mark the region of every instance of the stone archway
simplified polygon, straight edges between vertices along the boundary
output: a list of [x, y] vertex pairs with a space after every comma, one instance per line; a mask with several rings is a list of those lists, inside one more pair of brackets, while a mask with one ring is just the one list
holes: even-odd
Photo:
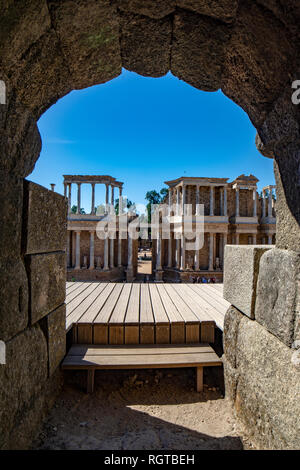
[[[273, 158], [278, 191], [276, 248], [294, 251], [296, 258], [299, 252], [300, 195], [299, 188], [300, 155], [299, 148], [299, 108], [291, 102], [291, 83], [299, 77], [299, 31], [300, 7], [297, 0], [200, 0], [145, 0], [141, 2], [133, 0], [26, 0], [17, 3], [6, 0], [0, 8], [0, 79], [5, 82], [7, 93], [5, 105], [0, 105], [1, 179], [0, 197], [1, 207], [0, 219], [1, 273], [2, 279], [0, 329], [4, 341], [13, 344], [12, 348], [27, 347], [36, 340], [40, 344], [39, 339], [45, 326], [34, 322], [30, 312], [32, 308], [28, 270], [24, 262], [24, 231], [23, 214], [24, 196], [23, 179], [30, 174], [39, 155], [41, 141], [36, 123], [41, 114], [58, 99], [72, 90], [106, 82], [121, 73], [122, 67], [146, 76], [159, 77], [171, 70], [174, 75], [197, 88], [208, 91], [222, 89], [225, 94], [245, 110], [258, 132], [257, 146], [265, 156]], [[17, 413], [27, 416], [29, 403], [40, 392], [24, 371], [20, 380], [29, 381], [22, 411], [14, 391], [16, 376], [5, 376], [7, 390], [11, 390], [9, 418], [1, 445], [8, 447], [16, 446], [11, 430], [18, 428]], [[30, 405], [40, 417], [42, 405]], [[6, 403], [10, 395], [6, 390], [2, 403]], [[43, 344], [44, 351], [46, 355], [47, 344]]]

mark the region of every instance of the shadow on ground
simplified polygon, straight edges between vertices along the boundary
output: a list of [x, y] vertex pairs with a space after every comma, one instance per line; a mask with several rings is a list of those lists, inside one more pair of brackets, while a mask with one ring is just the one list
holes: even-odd
[[36, 449], [81, 449], [132, 450], [138, 449], [149, 450], [186, 450], [207, 449], [222, 450], [243, 449], [243, 444], [235, 429], [236, 424], [227, 401], [223, 397], [223, 393], [217, 385], [212, 385], [213, 377], [206, 377], [206, 386], [204, 392], [199, 394], [194, 390], [195, 378], [193, 369], [177, 370], [170, 370], [126, 371], [97, 371], [95, 379], [95, 392], [91, 395], [85, 394], [84, 389], [86, 376], [84, 371], [73, 372], [68, 370], [65, 376], [65, 385], [63, 391], [33, 446]]

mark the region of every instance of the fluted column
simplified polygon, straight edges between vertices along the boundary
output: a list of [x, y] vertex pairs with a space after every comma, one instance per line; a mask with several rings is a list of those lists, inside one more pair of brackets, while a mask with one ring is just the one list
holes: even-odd
[[263, 190], [262, 193], [262, 217], [265, 218], [266, 216], [266, 205], [265, 190]]
[[71, 213], [71, 195], [72, 183], [69, 183], [68, 186], [68, 213]]
[[254, 189], [253, 192], [253, 217], [256, 217], [257, 215], [257, 196], [256, 189]]
[[214, 253], [214, 233], [210, 233], [209, 236], [209, 271], [213, 271], [214, 267], [214, 261], [213, 257]]
[[212, 186], [210, 186], [210, 216], [214, 216], [214, 187]]
[[268, 217], [272, 217], [272, 188], [269, 188], [268, 205]]
[[225, 186], [224, 188], [223, 198], [224, 202], [224, 216], [228, 217], [226, 216], [228, 215], [227, 213], [227, 189]]
[[186, 242], [184, 234], [182, 234], [181, 239], [181, 248], [180, 265], [180, 269], [183, 270], [185, 269], [186, 265], [186, 251], [185, 246], [186, 248]]
[[200, 202], [200, 185], [196, 185], [196, 215], [201, 215], [199, 214], [200, 210], [199, 206]]
[[239, 245], [239, 233], [236, 233], [236, 241], [235, 239], [236, 245]]
[[108, 244], [109, 246], [109, 240], [108, 235], [104, 240], [104, 264], [103, 268], [104, 270], [108, 270], [109, 268], [108, 260], [109, 258], [109, 249]]
[[158, 271], [162, 270], [162, 249], [161, 251], [162, 245], [162, 243], [161, 234], [159, 230], [156, 246], [157, 244], [157, 249], [156, 266], [156, 270]]
[[112, 184], [111, 189], [111, 207], [112, 205], [111, 209], [113, 213], [114, 205], [114, 187]]
[[77, 188], [78, 186], [77, 193], [77, 214], [80, 214], [81, 204], [81, 183], [77, 183]]
[[119, 214], [120, 216], [123, 212], [123, 204], [122, 191], [122, 187], [119, 187]]
[[184, 184], [182, 187], [182, 204], [181, 213], [182, 215], [185, 214], [185, 210], [186, 198], [186, 187]]
[[240, 215], [239, 199], [239, 188], [236, 188], [236, 217], [239, 217]]
[[80, 261], [80, 231], [76, 231], [76, 244], [75, 261], [75, 269], [79, 269], [81, 268]]
[[67, 230], [67, 250], [66, 248], [67, 267], [70, 267], [71, 265], [70, 255], [71, 239], [71, 233], [73, 233], [69, 230]]
[[94, 233], [95, 233], [93, 229], [91, 232], [90, 230], [90, 256], [89, 265], [89, 269], [92, 270], [94, 269]]
[[64, 197], [67, 197], [67, 183], [64, 183]]
[[180, 213], [180, 189], [178, 186], [176, 189], [176, 206], [177, 204], [176, 212], [178, 216]]
[[[114, 268], [114, 238], [111, 237], [110, 240], [110, 267], [111, 269]], [[113, 235], [112, 233], [111, 235]]]
[[106, 214], [108, 212], [109, 196], [109, 185], [110, 184], [106, 183], [106, 193], [105, 206], [105, 210]]
[[95, 214], [95, 183], [91, 183], [92, 189], [91, 207], [91, 214]]

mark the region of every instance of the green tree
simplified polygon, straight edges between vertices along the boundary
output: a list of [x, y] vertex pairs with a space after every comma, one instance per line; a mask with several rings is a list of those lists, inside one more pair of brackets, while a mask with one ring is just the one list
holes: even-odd
[[159, 192], [155, 190], [148, 191], [145, 196], [145, 198], [148, 202], [147, 207], [146, 205], [148, 217], [148, 223], [151, 223], [151, 206], [154, 205], [161, 204], [164, 200], [168, 192], [168, 188], [162, 188]]
[[[73, 205], [71, 209], [71, 213], [72, 213], [76, 214], [77, 212], [77, 206], [75, 205]], [[79, 212], [81, 214], [85, 214], [85, 212], [84, 208], [81, 208]]]
[[[123, 198], [122, 197], [123, 208], [123, 212], [127, 207], [127, 209], [131, 208], [134, 212], [136, 206], [135, 203], [127, 199]], [[114, 205], [116, 215], [119, 215], [119, 199], [118, 197], [115, 201], [115, 207]]]

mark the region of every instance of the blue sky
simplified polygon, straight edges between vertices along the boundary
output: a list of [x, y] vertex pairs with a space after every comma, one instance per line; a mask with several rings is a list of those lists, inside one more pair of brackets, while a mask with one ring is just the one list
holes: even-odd
[[[256, 175], [260, 181], [259, 187], [274, 183], [273, 162], [259, 154], [255, 146], [255, 130], [245, 112], [220, 92], [214, 93], [201, 92], [169, 74], [161, 78], [146, 78], [124, 70], [120, 76], [110, 82], [83, 90], [71, 92], [51, 107], [38, 122], [43, 144], [40, 157], [33, 172], [28, 178], [49, 188], [49, 183], [56, 183], [56, 191], [63, 193], [62, 174], [108, 174], [124, 182], [124, 194], [134, 202], [143, 204], [146, 191], [153, 189], [160, 190], [164, 185], [164, 181], [183, 176], [227, 177], [231, 180], [243, 173]], [[90, 187], [82, 186], [82, 208], [90, 209]], [[96, 193], [96, 204], [104, 201], [104, 189], [99, 188]], [[72, 196], [72, 203], [76, 203], [75, 187]]]

